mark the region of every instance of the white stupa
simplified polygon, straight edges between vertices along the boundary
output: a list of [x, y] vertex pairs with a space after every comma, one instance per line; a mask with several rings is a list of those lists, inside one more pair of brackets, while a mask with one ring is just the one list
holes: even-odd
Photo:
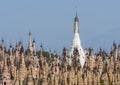
[[81, 41], [79, 35], [79, 19], [77, 15], [77, 13], [74, 20], [74, 35], [72, 45], [70, 52], [70, 59], [73, 55], [73, 52], [75, 48], [77, 49], [79, 54], [78, 58], [80, 61], [81, 67], [83, 68], [85, 61], [85, 54], [81, 45]]

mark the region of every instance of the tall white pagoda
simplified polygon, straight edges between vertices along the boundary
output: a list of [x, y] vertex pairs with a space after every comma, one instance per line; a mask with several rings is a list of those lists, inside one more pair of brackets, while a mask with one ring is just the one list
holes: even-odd
[[70, 52], [70, 58], [71, 60], [73, 55], [74, 49], [77, 49], [79, 54], [78, 57], [79, 60], [82, 68], [83, 68], [85, 61], [85, 54], [81, 45], [81, 41], [79, 35], [79, 19], [77, 15], [77, 13], [74, 19], [74, 35], [72, 45]]

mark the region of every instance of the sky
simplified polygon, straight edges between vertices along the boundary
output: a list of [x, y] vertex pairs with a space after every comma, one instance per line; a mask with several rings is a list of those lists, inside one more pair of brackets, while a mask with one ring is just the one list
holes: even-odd
[[50, 50], [60, 53], [62, 52], [63, 47], [70, 49], [72, 45], [73, 34], [73, 30], [74, 18], [76, 14], [76, 10], [77, 10], [77, 14], [79, 18], [80, 34], [80, 36], [83, 48], [91, 47], [96, 51], [98, 51], [100, 47], [108, 51], [111, 47], [114, 40], [117, 44], [120, 44], [120, 37], [119, 39], [120, 33], [120, 4], [120, 0], [1, 0], [0, 3], [0, 39], [4, 38], [6, 46], [9, 47], [10, 43], [12, 43], [14, 47], [16, 43], [20, 40], [22, 41], [26, 49], [28, 45], [28, 34], [30, 30], [32, 34], [32, 36], [36, 41], [37, 49], [39, 49], [41, 44], [43, 44], [45, 50]]

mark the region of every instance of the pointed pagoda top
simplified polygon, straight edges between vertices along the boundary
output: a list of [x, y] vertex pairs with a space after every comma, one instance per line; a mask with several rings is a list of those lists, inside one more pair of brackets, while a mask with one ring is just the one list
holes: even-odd
[[2, 36], [2, 42], [4, 42], [4, 38]]
[[76, 11], [76, 15], [74, 19], [75, 22], [79, 22], [79, 19], [77, 15], [77, 9]]
[[43, 45], [41, 43], [40, 49], [41, 55], [43, 53], [44, 49], [43, 50]]
[[29, 32], [29, 36], [31, 36], [31, 32]]
[[12, 44], [10, 42], [10, 48], [12, 48]]
[[79, 17], [78, 19], [77, 13], [74, 19], [75, 22], [79, 22]]
[[35, 39], [33, 39], [33, 43], [35, 43]]

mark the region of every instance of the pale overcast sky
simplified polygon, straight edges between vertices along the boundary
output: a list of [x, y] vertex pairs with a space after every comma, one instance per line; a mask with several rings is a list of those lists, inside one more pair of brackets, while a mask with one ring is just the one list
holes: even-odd
[[31, 31], [33, 36], [33, 38], [35, 38], [37, 46], [38, 49], [41, 43], [43, 43], [46, 50], [52, 49], [54, 51], [55, 49], [58, 53], [61, 52], [63, 47], [67, 47], [68, 49], [71, 47], [72, 43], [73, 33], [73, 29], [74, 17], [76, 13], [75, 10], [77, 4], [77, 8], [78, 16], [80, 21], [79, 26], [80, 24], [80, 36], [83, 48], [89, 47], [93, 47], [96, 51], [97, 50], [101, 47], [108, 51], [111, 47], [114, 40], [116, 43], [120, 43], [120, 0], [1, 0], [0, 3], [0, 39], [4, 38], [6, 42], [7, 48], [9, 45], [9, 43], [13, 43], [13, 45], [20, 40], [22, 40], [25, 47], [27, 47], [28, 39], [28, 32]]

